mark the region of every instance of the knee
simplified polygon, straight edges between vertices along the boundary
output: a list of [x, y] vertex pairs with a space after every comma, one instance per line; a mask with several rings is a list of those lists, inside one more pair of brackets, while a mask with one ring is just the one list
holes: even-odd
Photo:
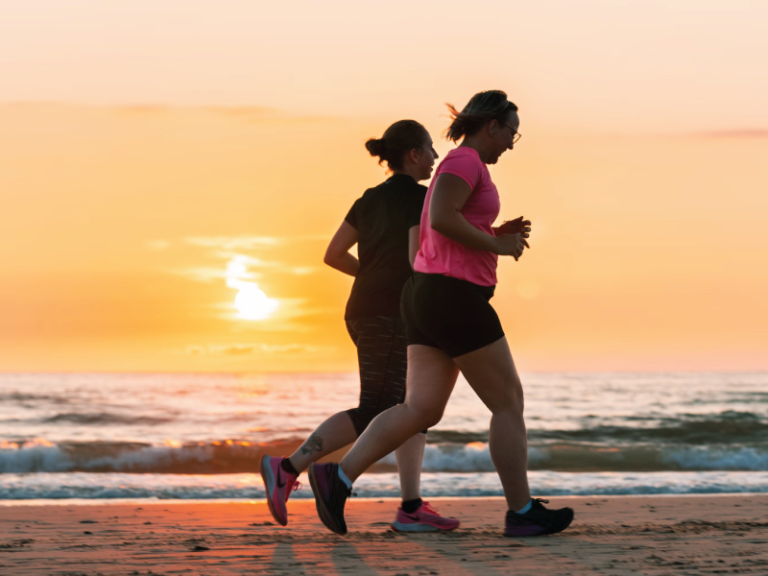
[[517, 386], [513, 393], [513, 402], [516, 409], [522, 413], [524, 410], [524, 395], [523, 390], [521, 386]]
[[442, 419], [443, 413], [442, 411], [433, 411], [425, 415], [423, 427], [426, 429], [436, 426], [440, 421]]
[[505, 413], [518, 415], [522, 415], [524, 411], [524, 395], [521, 387], [518, 386], [509, 390], [500, 400], [495, 406], [489, 406], [493, 414], [501, 413]]
[[443, 409], [439, 407], [423, 406], [415, 405], [408, 406], [416, 415], [420, 428], [424, 429], [432, 427], [438, 424], [442, 418], [443, 414]]

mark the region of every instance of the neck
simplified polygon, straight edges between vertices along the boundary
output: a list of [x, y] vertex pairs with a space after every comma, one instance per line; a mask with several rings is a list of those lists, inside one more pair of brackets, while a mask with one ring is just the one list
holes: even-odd
[[398, 170], [394, 170], [392, 175], [406, 175], [410, 176], [417, 182], [419, 181], [418, 174], [416, 168], [407, 166], [405, 168]]
[[477, 151], [482, 162], [487, 163], [489, 156], [488, 147], [489, 149], [488, 143], [478, 135], [471, 136], [465, 136], [462, 141], [459, 147], [466, 147], [471, 148]]

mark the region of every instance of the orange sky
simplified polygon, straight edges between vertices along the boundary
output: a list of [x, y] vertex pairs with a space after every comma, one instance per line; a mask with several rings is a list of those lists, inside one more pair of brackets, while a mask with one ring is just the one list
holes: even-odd
[[[355, 356], [341, 317], [352, 280], [322, 265], [324, 248], [354, 199], [386, 176], [361, 145], [396, 119], [413, 117], [428, 126], [442, 155], [451, 148], [440, 136], [446, 125], [444, 101], [461, 105], [478, 89], [503, 88], [520, 107], [522, 141], [491, 170], [502, 196], [502, 219], [524, 214], [535, 221], [530, 250], [519, 263], [502, 258], [496, 304], [522, 370], [768, 369], [768, 108], [767, 39], [759, 24], [768, 20], [768, 4], [749, 2], [542, 2], [518, 11], [501, 2], [479, 2], [468, 15], [457, 2], [391, 3], [374, 8], [359, 2], [136, 2], [119, 4], [84, 1], [0, 4], [0, 348], [0, 370], [181, 370], [185, 371], [354, 370]], [[280, 306], [274, 316], [263, 321], [237, 318], [231, 281], [237, 264], [239, 281], [253, 282]]]

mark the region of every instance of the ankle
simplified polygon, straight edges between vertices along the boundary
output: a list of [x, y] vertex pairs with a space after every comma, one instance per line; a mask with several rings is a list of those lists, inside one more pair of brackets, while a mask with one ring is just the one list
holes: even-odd
[[290, 459], [291, 458], [285, 458], [281, 461], [280, 465], [283, 470], [288, 473], [298, 476], [300, 473], [294, 466]]
[[515, 513], [521, 515], [526, 513], [531, 509], [533, 504], [533, 500], [529, 499], [525, 506], [517, 510], [514, 510]]
[[423, 504], [423, 502], [421, 498], [405, 501], [402, 502], [401, 507], [406, 514], [412, 514], [418, 510]]
[[344, 472], [340, 465], [337, 468], [338, 472], [338, 476], [346, 486], [349, 490], [350, 488], [351, 490], [353, 482], [347, 476]]

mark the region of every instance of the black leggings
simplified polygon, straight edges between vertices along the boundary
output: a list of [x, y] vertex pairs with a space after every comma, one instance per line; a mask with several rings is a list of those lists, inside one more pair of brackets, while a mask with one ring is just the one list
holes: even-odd
[[379, 413], [404, 402], [406, 391], [407, 357], [407, 348], [405, 324], [400, 317], [373, 316], [351, 319], [346, 321], [348, 331], [357, 348], [361, 387], [359, 406], [347, 411], [359, 436]]

